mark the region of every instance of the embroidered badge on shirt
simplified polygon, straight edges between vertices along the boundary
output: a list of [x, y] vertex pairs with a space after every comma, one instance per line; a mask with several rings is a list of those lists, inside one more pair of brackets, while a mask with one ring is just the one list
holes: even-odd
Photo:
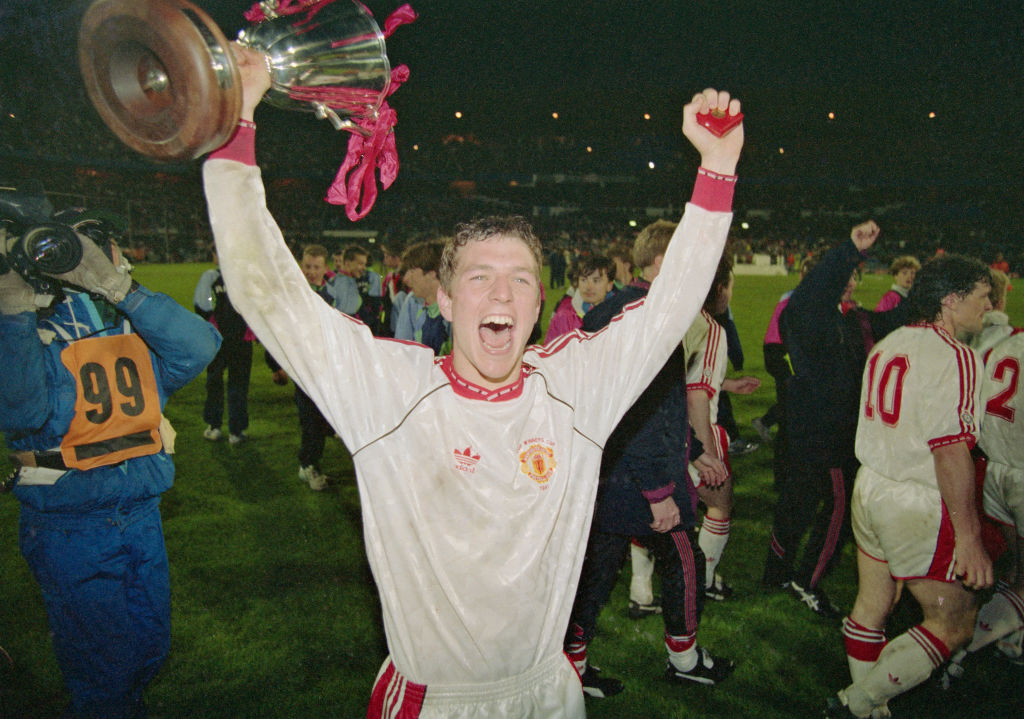
[[518, 456], [520, 463], [520, 471], [529, 477], [544, 490], [548, 482], [552, 476], [557, 465], [554, 459], [554, 450], [551, 442], [543, 439], [534, 438], [524, 441], [521, 445]]

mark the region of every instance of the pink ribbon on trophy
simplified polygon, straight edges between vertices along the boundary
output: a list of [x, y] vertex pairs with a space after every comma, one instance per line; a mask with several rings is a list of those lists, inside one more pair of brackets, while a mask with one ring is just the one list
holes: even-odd
[[[397, 121], [397, 115], [385, 99], [375, 117], [353, 120], [368, 133], [367, 137], [355, 132], [350, 136], [347, 155], [325, 197], [327, 203], [346, 206], [346, 216], [353, 221], [359, 220], [369, 213], [378, 195], [375, 172], [379, 169], [380, 183], [384, 190], [391, 186], [398, 173], [399, 163], [393, 129]], [[401, 65], [392, 70], [389, 95], [408, 79], [409, 73], [407, 66]]]
[[[365, 137], [359, 133], [353, 133], [350, 137], [346, 156], [325, 198], [328, 203], [345, 206], [347, 217], [353, 222], [366, 216], [372, 208], [378, 195], [375, 171], [379, 169], [380, 184], [386, 191], [397, 177], [399, 166], [394, 130], [398, 116], [384, 99], [375, 117], [352, 120], [369, 133]], [[410, 4], [403, 4], [388, 17], [384, 24], [384, 35], [387, 39], [399, 27], [414, 21], [417, 16]], [[392, 69], [387, 97], [392, 94], [409, 78], [409, 68], [403, 64]]]
[[[367, 117], [367, 111], [376, 104], [380, 92], [369, 89], [325, 86], [293, 86], [288, 89], [288, 96], [294, 100], [321, 104], [332, 109], [344, 111], [361, 130], [350, 135], [346, 156], [325, 198], [328, 203], [346, 206], [346, 216], [353, 222], [365, 217], [374, 205], [378, 192], [375, 172], [379, 170], [380, 183], [384, 190], [391, 186], [397, 175], [399, 167], [394, 131], [397, 120], [396, 113], [384, 98], [375, 113]], [[246, 21], [257, 23], [276, 17], [307, 13], [296, 25], [308, 23], [324, 7], [335, 0], [266, 0], [254, 4], [245, 14]], [[384, 22], [383, 36], [388, 39], [399, 26], [411, 23], [418, 17], [415, 11], [407, 2], [394, 10]], [[409, 77], [409, 67], [401, 64], [391, 70], [389, 87], [385, 97], [390, 97]], [[374, 39], [367, 35], [337, 40], [331, 47], [338, 47]], [[351, 0], [372, 17], [373, 13], [359, 0]]]

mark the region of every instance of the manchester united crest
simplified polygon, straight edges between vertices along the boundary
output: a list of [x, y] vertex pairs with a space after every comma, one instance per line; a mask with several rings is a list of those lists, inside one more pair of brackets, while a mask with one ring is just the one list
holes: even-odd
[[557, 465], [554, 456], [554, 451], [552, 443], [544, 439], [534, 438], [522, 442], [518, 456], [520, 464], [520, 471], [534, 481], [542, 488], [546, 487]]

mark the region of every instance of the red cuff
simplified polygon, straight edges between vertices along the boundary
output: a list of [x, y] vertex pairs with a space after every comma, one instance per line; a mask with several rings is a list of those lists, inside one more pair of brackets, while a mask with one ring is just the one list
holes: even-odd
[[672, 496], [675, 488], [674, 482], [671, 482], [667, 485], [656, 489], [648, 490], [642, 490], [642, 494], [649, 504], [655, 504], [665, 500]]
[[255, 125], [251, 123], [243, 124], [244, 121], [240, 121], [233, 134], [226, 144], [209, 154], [208, 159], [223, 159], [235, 161], [252, 166], [256, 166], [255, 153]]
[[731, 212], [737, 176], [718, 174], [700, 166], [690, 202], [709, 211], [722, 212]]
[[717, 391], [716, 388], [708, 383], [701, 382], [699, 383], [689, 383], [685, 386], [686, 391], [703, 391], [708, 395], [709, 399], [713, 399]]
[[960, 442], [966, 443], [968, 449], [973, 449], [977, 442], [977, 438], [972, 432], [963, 432], [959, 434], [940, 437], [928, 440], [928, 444], [931, 452], [940, 447], [956, 444]]

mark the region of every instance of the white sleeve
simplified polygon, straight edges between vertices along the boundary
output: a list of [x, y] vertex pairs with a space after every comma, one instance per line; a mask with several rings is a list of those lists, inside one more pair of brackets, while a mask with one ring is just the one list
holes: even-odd
[[586, 434], [603, 442], [624, 414], [659, 371], [697, 316], [707, 295], [725, 244], [732, 217], [731, 213], [711, 212], [689, 202], [667, 250], [659, 273], [646, 297], [639, 303], [631, 304], [606, 327], [593, 335], [575, 330], [542, 347], [533, 349], [556, 385], [575, 400], [577, 427]]
[[228, 160], [207, 159], [202, 170], [209, 214], [223, 275], [232, 303], [276, 360], [315, 402], [352, 452], [391, 428], [400, 420], [408, 401], [432, 383], [433, 352], [428, 348], [375, 339], [367, 326], [339, 312], [311, 290], [267, 208], [259, 168]]
[[962, 343], [953, 343], [951, 352], [935, 355], [943, 360], [940, 366], [928, 368], [927, 376], [921, 375], [917, 378], [921, 385], [916, 388], [922, 398], [919, 417], [924, 439], [932, 450], [945, 445], [963, 441], [972, 446], [976, 442], [984, 408], [981, 404], [981, 380], [979, 373], [983, 368], [975, 351]]

